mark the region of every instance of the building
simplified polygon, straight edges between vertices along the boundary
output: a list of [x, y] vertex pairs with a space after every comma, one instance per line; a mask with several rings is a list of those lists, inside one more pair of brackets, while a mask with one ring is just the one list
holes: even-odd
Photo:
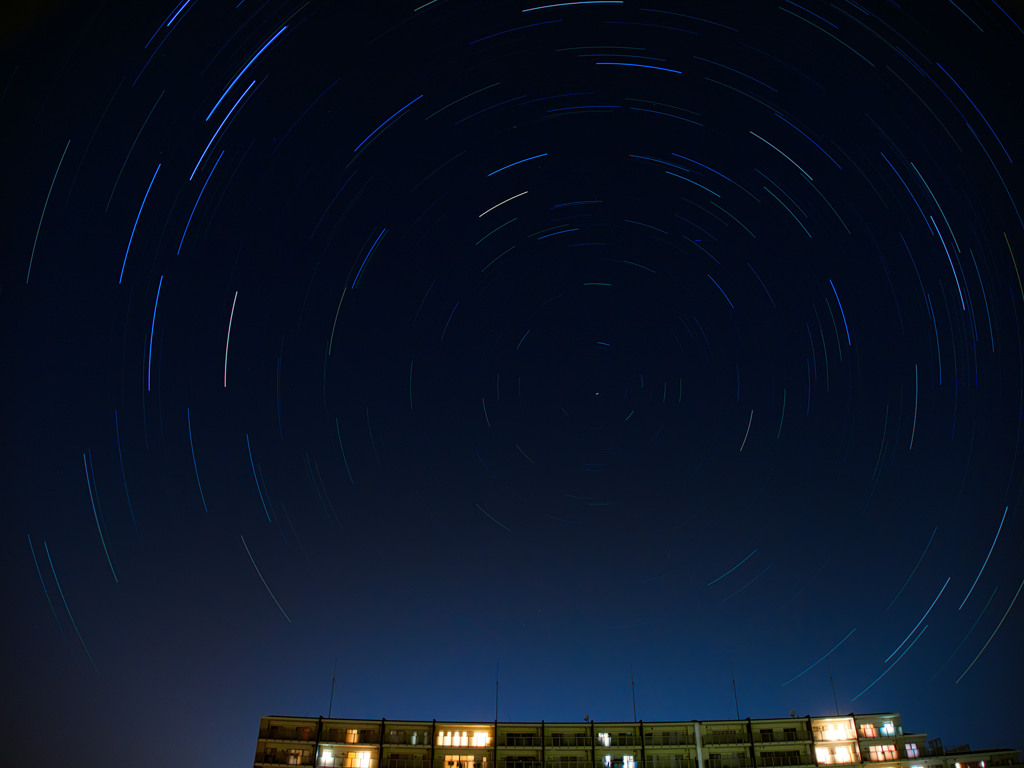
[[808, 768], [825, 765], [870, 765], [876, 768], [1024, 768], [1015, 749], [971, 750], [966, 746], [943, 748], [939, 739], [928, 741], [925, 733], [905, 733], [898, 712], [843, 716], [672, 722], [549, 723], [545, 722], [463, 722], [337, 719], [277, 716], [261, 717], [254, 768], [287, 765], [329, 766], [339, 768]]

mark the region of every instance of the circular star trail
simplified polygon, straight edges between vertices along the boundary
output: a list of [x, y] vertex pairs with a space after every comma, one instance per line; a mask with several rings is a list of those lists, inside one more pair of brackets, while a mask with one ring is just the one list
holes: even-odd
[[4, 139], [5, 551], [6, 614], [17, 629], [10, 673], [18, 732], [40, 737], [48, 720], [70, 724], [33, 754], [110, 761], [110, 732], [123, 732], [129, 754], [176, 745], [160, 765], [191, 759], [248, 760], [260, 714], [325, 714], [332, 664], [339, 663], [333, 713], [353, 717], [493, 719], [493, 665], [501, 666], [500, 720], [630, 720], [629, 664], [636, 670], [638, 714], [651, 721], [900, 710], [908, 728], [979, 746], [1016, 746], [1022, 605], [1024, 226], [1021, 210], [1020, 9], [1001, 2], [652, 2], [219, 3], [186, 0], [177, 5], [58, 3], [15, 14], [2, 39], [0, 130]]

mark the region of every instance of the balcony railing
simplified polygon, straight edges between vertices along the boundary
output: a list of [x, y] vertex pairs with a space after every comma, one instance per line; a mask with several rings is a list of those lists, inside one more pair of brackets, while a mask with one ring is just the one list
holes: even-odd
[[592, 745], [589, 736], [581, 735], [573, 735], [557, 736], [553, 735], [548, 738], [547, 745], [553, 747], [573, 747], [580, 748], [584, 747], [588, 748]]
[[271, 727], [260, 730], [260, 738], [268, 739], [278, 741], [307, 741], [311, 742], [316, 740], [316, 727], [269, 726]]
[[651, 756], [649, 755], [647, 759], [647, 768], [697, 768], [697, 762], [695, 758], [673, 756], [670, 758], [667, 756]]
[[753, 734], [754, 743], [781, 743], [807, 741], [811, 741], [811, 733], [805, 730], [790, 731], [781, 732], [777, 731], [762, 734], [757, 732]]
[[695, 745], [695, 736], [693, 732], [681, 731], [679, 732], [648, 732], [645, 737], [645, 746], [651, 746]]
[[752, 760], [747, 757], [731, 757], [729, 758], [709, 758], [704, 760], [704, 768], [754, 768]]
[[393, 756], [385, 759], [381, 764], [381, 768], [425, 768], [426, 762], [422, 757], [416, 756], [403, 757]]
[[749, 737], [746, 731], [723, 731], [719, 732], [711, 732], [702, 734], [701, 738], [702, 744], [749, 744]]
[[757, 765], [772, 767], [814, 765], [816, 761], [809, 755], [795, 755], [763, 753], [757, 756]]
[[515, 747], [540, 747], [542, 744], [542, 737], [533, 735], [525, 736], [503, 735], [498, 746]]
[[293, 765], [302, 765], [311, 766], [314, 764], [312, 755], [307, 757], [285, 754], [279, 754], [275, 755], [257, 755], [255, 762], [258, 765], [272, 766]]

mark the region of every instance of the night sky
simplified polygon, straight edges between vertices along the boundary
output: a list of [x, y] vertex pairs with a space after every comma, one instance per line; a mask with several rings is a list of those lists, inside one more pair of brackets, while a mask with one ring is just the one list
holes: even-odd
[[4, 723], [7, 756], [45, 765], [250, 765], [261, 714], [326, 715], [336, 660], [335, 717], [493, 720], [498, 664], [501, 720], [632, 720], [631, 663], [639, 719], [722, 719], [741, 718], [900, 710], [905, 728], [977, 747], [1023, 746], [1024, 456], [1019, 449], [1024, 398], [1023, 10], [1013, 0], [777, 2], [338, 2], [185, 0], [181, 5], [113, 0], [9, 7], [0, 38], [0, 320], [2, 324]]

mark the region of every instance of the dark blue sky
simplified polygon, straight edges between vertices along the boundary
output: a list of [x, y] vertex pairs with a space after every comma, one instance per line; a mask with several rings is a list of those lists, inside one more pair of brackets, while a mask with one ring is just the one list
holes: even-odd
[[838, 711], [903, 711], [905, 728], [976, 746], [1020, 746], [1024, 459], [1019, 450], [1024, 402], [1021, 11], [1007, 2], [812, 2], [403, 3], [257, 2], [111, 3], [50, 3], [15, 15], [0, 36], [0, 101], [4, 484], [3, 606], [11, 642], [3, 681], [15, 754], [49, 765], [249, 764], [261, 714], [326, 715], [333, 662], [338, 661], [335, 716], [493, 720], [495, 663], [501, 661], [500, 719], [631, 719], [630, 664], [634, 666], [638, 716], [650, 721], [735, 717], [731, 664], [743, 718], [827, 713]]

